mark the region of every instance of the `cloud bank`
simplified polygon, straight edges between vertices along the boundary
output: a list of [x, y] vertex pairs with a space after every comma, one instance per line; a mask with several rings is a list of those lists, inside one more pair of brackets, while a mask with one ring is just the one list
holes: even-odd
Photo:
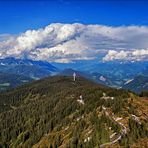
[[103, 61], [124, 60], [148, 60], [148, 26], [122, 26], [116, 27], [100, 25], [87, 25], [75, 23], [76, 24], [66, 24], [54, 23], [56, 24], [51, 24], [43, 28], [36, 30], [28, 30], [22, 34], [16, 35], [0, 35], [0, 58], [10, 57], [23, 58], [27, 58], [35, 60], [45, 60], [51, 62], [70, 62], [78, 60], [89, 60], [98, 59], [99, 56], [106, 55], [102, 59]]

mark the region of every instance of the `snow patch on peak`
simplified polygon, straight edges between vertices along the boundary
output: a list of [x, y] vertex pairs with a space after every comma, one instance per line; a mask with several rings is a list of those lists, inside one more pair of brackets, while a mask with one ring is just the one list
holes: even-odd
[[100, 78], [100, 80], [105, 82], [106, 80], [107, 79], [103, 76], [100, 76], [99, 80]]

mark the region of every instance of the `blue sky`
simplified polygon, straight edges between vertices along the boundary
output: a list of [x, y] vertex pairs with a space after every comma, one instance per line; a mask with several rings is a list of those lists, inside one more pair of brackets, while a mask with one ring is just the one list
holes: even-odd
[[21, 1], [17, 0], [13, 1], [14, 0], [0, 0], [0, 34], [17, 34], [29, 29], [37, 29], [45, 26], [51, 23], [72, 23], [77, 22], [85, 24], [99, 24], [115, 26], [128, 25], [148, 25], [148, 2], [139, 0], [111, 0], [68, 0], [48, 0], [42, 1], [36, 0], [29, 1], [25, 0]]

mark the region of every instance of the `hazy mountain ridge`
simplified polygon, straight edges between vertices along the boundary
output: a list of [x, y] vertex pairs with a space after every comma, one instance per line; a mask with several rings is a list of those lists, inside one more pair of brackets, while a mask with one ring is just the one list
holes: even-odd
[[129, 81], [128, 81], [124, 84], [122, 88], [124, 89], [131, 90], [131, 91], [140, 93], [140, 92], [148, 90], [148, 76], [140, 75], [139, 75], [135, 77]]
[[24, 59], [7, 58], [3, 59], [0, 59], [0, 72], [11, 74], [23, 75], [34, 79], [39, 79], [47, 76], [56, 74], [58, 71], [58, 69], [50, 64], [51, 63], [40, 61], [34, 61], [26, 59], [22, 60]]

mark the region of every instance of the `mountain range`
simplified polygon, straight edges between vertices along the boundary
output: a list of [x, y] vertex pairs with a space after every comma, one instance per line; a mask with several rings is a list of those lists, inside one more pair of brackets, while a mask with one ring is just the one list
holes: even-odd
[[56, 74], [58, 71], [58, 69], [49, 63], [48, 62], [40, 61], [36, 61], [25, 59], [6, 58], [4, 59], [0, 59], [0, 72], [14, 74], [21, 75], [29, 77], [33, 79], [39, 79], [47, 76]]
[[[70, 76], [75, 72], [79, 75], [96, 82], [107, 86], [114, 87], [119, 89], [121, 88], [133, 91], [137, 93], [139, 93], [144, 90], [147, 90], [147, 83], [148, 63], [146, 62], [114, 62], [100, 62], [88, 61], [79, 61], [72, 63], [51, 63], [43, 61], [35, 61], [27, 59], [17, 59], [13, 58], [9, 57], [11, 58], [0, 59], [0, 73], [9, 75], [16, 75], [19, 77], [27, 77], [30, 83], [30, 80], [37, 80], [48, 76], [59, 75], [66, 76]], [[14, 77], [10, 76], [9, 80], [7, 81], [6, 82], [6, 78], [2, 77], [1, 80], [2, 81], [1, 85], [6, 89], [10, 87], [4, 87], [8, 85], [10, 78], [12, 83], [13, 82], [17, 79]], [[139, 88], [133, 88], [137, 86], [127, 82], [130, 82], [130, 80], [138, 81]], [[20, 80], [17, 85], [13, 84], [10, 85], [14, 87], [18, 86], [22, 84]]]
[[23, 85], [27, 83], [31, 82], [35, 79], [32, 79], [32, 78], [21, 75], [14, 74], [0, 73], [0, 91], [4, 91], [14, 88], [18, 86]]
[[124, 89], [131, 90], [131, 91], [140, 93], [142, 91], [147, 91], [148, 89], [148, 76], [140, 75], [137, 76], [130, 80], [124, 83], [123, 87], [122, 88]]

